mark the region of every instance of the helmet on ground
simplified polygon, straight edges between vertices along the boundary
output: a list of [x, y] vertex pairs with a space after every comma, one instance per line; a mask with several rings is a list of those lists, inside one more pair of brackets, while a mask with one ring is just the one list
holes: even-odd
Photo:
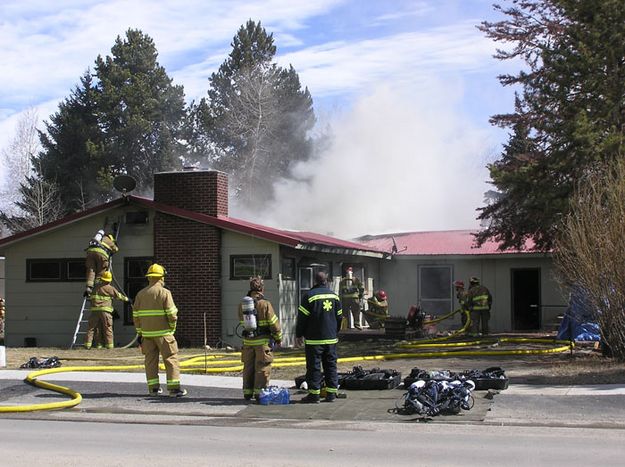
[[464, 288], [465, 285], [463, 281], [459, 280], [457, 280], [453, 283], [454, 287]]
[[473, 284], [478, 284], [480, 283], [480, 279], [478, 277], [472, 276], [470, 279], [470, 283]]
[[379, 290], [376, 294], [377, 299], [382, 301], [387, 299], [387, 295], [385, 291], [383, 290]]
[[111, 282], [112, 280], [112, 273], [109, 271], [104, 271], [100, 277], [101, 281], [106, 282]]
[[147, 272], [146, 277], [163, 277], [166, 275], [166, 271], [164, 267], [158, 264], [154, 263], [149, 268]]

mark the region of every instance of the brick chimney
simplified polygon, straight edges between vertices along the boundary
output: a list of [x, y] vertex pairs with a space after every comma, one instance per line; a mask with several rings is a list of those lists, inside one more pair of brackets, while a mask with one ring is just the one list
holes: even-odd
[[[163, 265], [167, 269], [166, 284], [171, 291], [179, 312], [176, 337], [181, 347], [202, 347], [204, 342], [204, 313], [206, 313], [206, 328], [208, 344], [214, 346], [221, 338], [221, 230], [213, 226], [163, 213], [157, 211], [154, 222], [154, 261]], [[154, 201], [166, 205], [213, 216], [228, 215], [228, 182], [226, 173], [212, 171], [185, 171], [177, 172], [158, 173], [154, 175]]]
[[190, 171], [158, 173], [154, 175], [154, 201], [165, 204], [212, 216], [223, 215], [228, 216], [228, 181], [227, 174], [217, 171], [195, 170]]

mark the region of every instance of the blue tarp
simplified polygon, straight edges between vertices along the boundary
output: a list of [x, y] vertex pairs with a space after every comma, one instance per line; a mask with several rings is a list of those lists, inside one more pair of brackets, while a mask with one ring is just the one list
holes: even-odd
[[565, 313], [557, 335], [557, 339], [562, 340], [585, 341], [600, 341], [601, 339], [599, 326], [596, 322], [584, 291], [578, 287], [572, 288], [569, 307]]

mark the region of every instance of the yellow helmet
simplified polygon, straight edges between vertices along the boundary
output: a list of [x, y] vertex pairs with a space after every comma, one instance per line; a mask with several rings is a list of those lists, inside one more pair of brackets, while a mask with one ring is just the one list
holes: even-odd
[[158, 264], [154, 263], [149, 268], [147, 272], [146, 277], [161, 277], [165, 276], [166, 272], [165, 268], [162, 266]]
[[100, 277], [101, 281], [106, 282], [111, 282], [112, 280], [112, 273], [109, 271], [104, 271]]

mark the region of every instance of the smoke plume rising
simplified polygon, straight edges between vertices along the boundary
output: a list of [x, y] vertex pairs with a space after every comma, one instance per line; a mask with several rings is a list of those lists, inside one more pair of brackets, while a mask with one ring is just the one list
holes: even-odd
[[486, 165], [497, 144], [495, 130], [489, 127], [487, 122], [480, 128], [471, 123], [469, 117], [460, 113], [461, 87], [444, 86], [432, 83], [421, 85], [419, 95], [383, 86], [357, 101], [351, 111], [332, 122], [333, 137], [330, 146], [316, 158], [300, 164], [293, 170], [294, 178], [275, 185], [276, 201], [261, 212], [247, 212], [233, 205], [232, 215], [283, 229], [305, 230], [328, 234], [341, 238], [353, 238], [359, 235], [411, 231], [469, 229], [478, 228], [476, 208], [483, 206], [483, 196], [487, 188], [488, 172]]

